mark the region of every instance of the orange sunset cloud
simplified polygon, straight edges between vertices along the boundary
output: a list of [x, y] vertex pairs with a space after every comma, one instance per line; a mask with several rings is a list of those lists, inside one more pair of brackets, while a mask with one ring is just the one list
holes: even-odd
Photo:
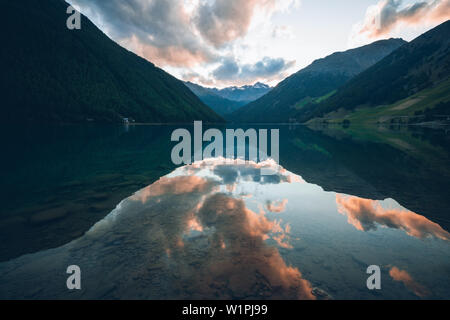
[[448, 241], [450, 240], [450, 234], [446, 231], [438, 224], [431, 221], [424, 217], [406, 209], [386, 209], [381, 206], [379, 201], [364, 199], [352, 196], [348, 196], [337, 194], [336, 201], [339, 213], [347, 216], [349, 223], [359, 230], [363, 231], [376, 230], [378, 224], [382, 226], [404, 230], [408, 235], [422, 239], [429, 237], [433, 237]]
[[357, 33], [373, 39], [388, 36], [391, 31], [398, 27], [405, 27], [417, 25], [435, 25], [450, 19], [450, 0], [438, 0], [417, 2], [411, 5], [401, 7], [402, 1], [384, 0], [368, 9], [366, 15], [364, 22], [359, 27]]
[[401, 270], [395, 266], [390, 269], [389, 274], [393, 279], [393, 280], [401, 282], [405, 285], [406, 288], [411, 291], [416, 295], [420, 297], [424, 297], [429, 295], [430, 293], [427, 288], [416, 282], [407, 271]]

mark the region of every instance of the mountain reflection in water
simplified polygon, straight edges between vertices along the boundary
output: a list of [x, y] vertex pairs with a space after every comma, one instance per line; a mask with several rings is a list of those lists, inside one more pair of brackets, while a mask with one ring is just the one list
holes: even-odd
[[[209, 159], [179, 168], [121, 202], [110, 214], [96, 224], [83, 236], [61, 247], [28, 255], [0, 264], [0, 298], [141, 299], [355, 299], [450, 298], [449, 247], [450, 234], [433, 221], [402, 207], [394, 200], [375, 201], [333, 192], [327, 192], [270, 161], [258, 164], [220, 159]], [[75, 264], [81, 267], [82, 273], [82, 290], [71, 292], [66, 289], [66, 267]], [[369, 291], [366, 286], [366, 268], [374, 263], [382, 268], [382, 291]], [[261, 166], [274, 170], [275, 175], [261, 176]]]

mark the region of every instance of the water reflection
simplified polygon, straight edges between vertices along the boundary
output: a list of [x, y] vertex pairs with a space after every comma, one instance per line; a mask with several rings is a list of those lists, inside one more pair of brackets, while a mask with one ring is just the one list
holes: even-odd
[[435, 237], [446, 241], [450, 241], [450, 233], [442, 229], [440, 225], [431, 221], [428, 219], [411, 211], [400, 208], [384, 208], [379, 201], [364, 199], [352, 196], [348, 196], [337, 194], [336, 199], [339, 212], [347, 216], [349, 223], [359, 230], [363, 231], [376, 230], [378, 226], [382, 226], [392, 228], [404, 230], [408, 235], [423, 239], [429, 236]]
[[401, 270], [395, 266], [390, 269], [389, 274], [392, 278], [396, 281], [402, 282], [408, 290], [412, 291], [413, 293], [419, 297], [423, 298], [429, 295], [431, 295], [430, 294], [429, 290], [420, 284], [415, 281], [408, 272], [404, 270]]
[[[84, 236], [62, 247], [25, 256], [0, 264], [0, 298], [149, 299], [247, 299], [386, 298], [450, 298], [450, 286], [447, 268], [450, 249], [448, 245], [448, 233], [437, 224], [402, 207], [393, 200], [375, 201], [325, 191], [270, 161], [258, 164], [220, 159], [208, 159], [176, 170], [121, 202], [110, 214], [91, 228]], [[65, 269], [72, 264], [80, 265], [83, 277], [83, 290], [70, 293], [65, 287]], [[373, 292], [366, 289], [366, 267], [372, 263], [383, 267], [383, 291]], [[261, 176], [261, 168], [270, 169], [277, 174], [271, 176]], [[438, 272], [422, 272], [430, 263]]]
[[121, 126], [88, 125], [84, 126], [10, 126], [0, 126], [0, 140], [3, 152], [0, 158], [0, 194], [2, 205], [0, 209], [0, 261], [5, 261], [26, 254], [61, 246], [81, 236], [95, 224], [113, 210], [120, 201], [172, 171], [175, 167], [170, 160], [170, 137], [171, 127], [160, 126], [130, 127], [128, 132]]
[[[2, 204], [0, 211], [0, 261], [7, 261], [25, 254], [61, 246], [81, 236], [114, 209], [118, 202], [175, 169], [170, 157], [173, 144], [170, 140], [171, 134], [177, 127], [169, 126], [130, 126], [128, 132], [123, 126], [92, 126], [32, 127], [18, 126], [12, 127], [2, 126], [0, 136], [4, 156], [0, 158], [0, 193]], [[321, 186], [324, 190], [357, 196], [362, 198], [380, 200], [392, 197], [403, 206], [437, 223], [446, 231], [450, 231], [450, 220], [448, 216], [450, 179], [450, 140], [444, 132], [418, 129], [390, 130], [383, 128], [373, 128], [369, 130], [357, 130], [353, 128], [334, 130], [330, 128], [315, 130], [301, 126], [259, 126], [258, 129], [280, 128], [280, 160], [283, 167], [309, 182]], [[285, 196], [281, 195], [262, 204], [268, 212], [281, 210]], [[231, 171], [227, 177], [226, 191], [231, 192], [238, 187], [233, 181], [234, 175]], [[271, 182], [256, 172], [249, 172], [257, 182]], [[289, 198], [286, 207], [296, 208], [296, 204]], [[215, 170], [227, 170], [226, 166], [217, 166]], [[246, 127], [238, 125], [230, 128]], [[406, 144], [415, 148], [405, 148]]]

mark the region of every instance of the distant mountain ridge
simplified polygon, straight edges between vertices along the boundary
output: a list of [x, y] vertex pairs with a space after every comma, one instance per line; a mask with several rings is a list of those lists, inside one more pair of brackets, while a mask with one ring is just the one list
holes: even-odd
[[81, 30], [69, 30], [66, 26], [68, 4], [62, 0], [35, 1], [31, 0], [1, 1], [0, 9], [3, 14], [1, 32], [3, 43], [0, 55], [0, 65], [2, 72], [2, 121], [22, 121], [64, 123], [89, 121], [108, 122], [120, 121], [125, 117], [134, 119], [138, 122], [175, 123], [202, 120], [208, 122], [223, 122], [222, 118], [201, 102], [183, 83], [146, 60], [123, 48], [109, 38], [83, 15], [81, 23]]
[[237, 86], [228, 87], [223, 89], [211, 88], [204, 87], [191, 82], [184, 83], [190, 88], [192, 92], [198, 96], [205, 104], [209, 106], [217, 113], [223, 116], [226, 116], [237, 110], [243, 106], [263, 96], [272, 89], [270, 86], [259, 82], [253, 85], [248, 85], [239, 87]]
[[390, 39], [388, 40], [381, 40], [365, 46], [343, 52], [338, 52], [324, 58], [316, 60], [312, 64], [287, 78], [268, 93], [259, 99], [245, 106], [232, 114], [232, 118], [236, 121], [251, 122], [286, 122], [306, 105], [313, 101], [318, 102], [325, 99], [334, 94], [337, 89], [355, 76], [373, 65], [400, 47], [408, 42], [401, 39]]
[[218, 95], [224, 98], [234, 101], [246, 102], [250, 102], [258, 99], [269, 92], [272, 88], [270, 86], [260, 82], [258, 82], [253, 85], [237, 86], [228, 87], [223, 89], [212, 88], [212, 90]]

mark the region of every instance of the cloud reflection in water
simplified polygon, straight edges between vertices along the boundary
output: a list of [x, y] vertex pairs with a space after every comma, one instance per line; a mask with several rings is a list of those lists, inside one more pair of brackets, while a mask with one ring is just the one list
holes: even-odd
[[[25, 256], [0, 264], [0, 298], [138, 299], [316, 299], [312, 292], [326, 292], [313, 287], [312, 283], [327, 286], [327, 281], [332, 281], [330, 287], [339, 288], [347, 285], [339, 279], [348, 279], [351, 274], [329, 277], [325, 276], [330, 267], [322, 244], [326, 245], [331, 254], [345, 252], [351, 255], [360, 255], [359, 247], [353, 245], [348, 248], [340, 238], [342, 234], [338, 211], [348, 217], [348, 221], [359, 230], [376, 230], [377, 225], [403, 230], [416, 238], [434, 237], [448, 241], [450, 235], [438, 225], [421, 216], [404, 209], [385, 209], [380, 202], [326, 192], [270, 161], [258, 164], [218, 159], [208, 159], [178, 169], [123, 201], [107, 217], [96, 224], [82, 237], [62, 247]], [[72, 264], [80, 265], [83, 275], [83, 291], [69, 293], [64, 286], [66, 278], [65, 269]], [[404, 283], [409, 290], [424, 293], [405, 274], [394, 269], [390, 274], [393, 279]], [[338, 268], [361, 267], [349, 264], [342, 256], [334, 262]], [[264, 167], [272, 169], [276, 174], [262, 177], [260, 169]], [[339, 289], [332, 294], [339, 296]], [[346, 232], [345, 237], [353, 237]]]
[[340, 213], [348, 217], [348, 222], [357, 229], [363, 231], [376, 230], [378, 225], [386, 227], [404, 230], [409, 235], [418, 238], [423, 239], [427, 237], [434, 237], [448, 241], [450, 240], [450, 234], [437, 224], [420, 215], [405, 209], [389, 209], [383, 208], [380, 202], [375, 200], [364, 199], [352, 196], [348, 196], [336, 194], [336, 202]]

